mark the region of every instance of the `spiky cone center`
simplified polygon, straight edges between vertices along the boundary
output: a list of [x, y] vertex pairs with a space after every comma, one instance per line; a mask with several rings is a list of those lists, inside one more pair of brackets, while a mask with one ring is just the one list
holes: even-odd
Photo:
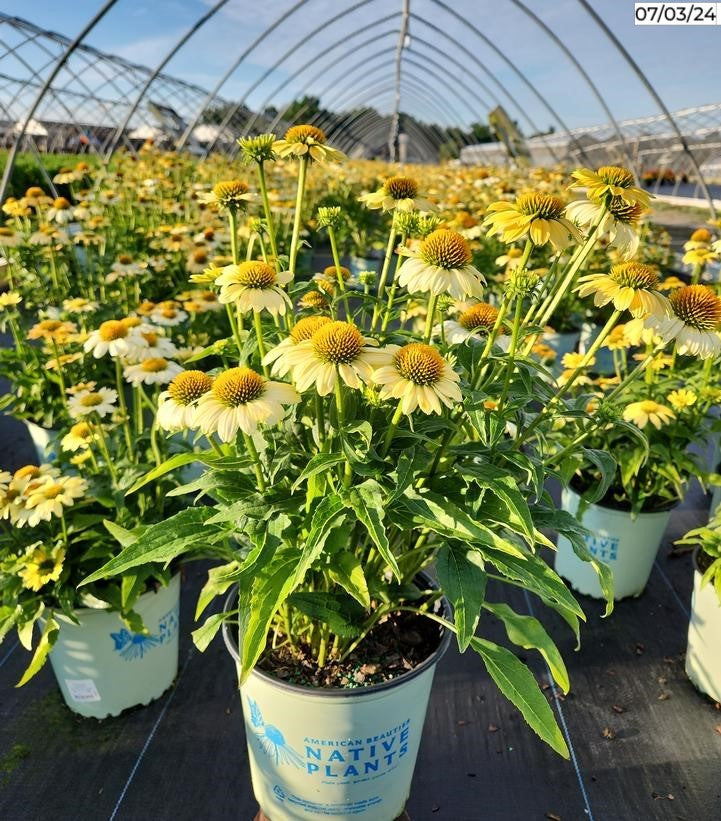
[[168, 386], [168, 392], [171, 398], [177, 403], [183, 405], [188, 405], [196, 401], [213, 387], [213, 379], [205, 373], [199, 370], [188, 370], [179, 374], [172, 380]]
[[250, 368], [242, 367], [237, 367], [220, 374], [213, 383], [211, 390], [216, 399], [228, 407], [237, 407], [257, 399], [262, 395], [265, 389], [265, 379]]
[[70, 202], [64, 197], [56, 197], [53, 202], [53, 207], [57, 210], [66, 210], [70, 208]]
[[109, 320], [102, 323], [98, 329], [100, 338], [105, 342], [109, 342], [127, 337], [129, 330], [127, 326], [123, 322], [116, 320]]
[[289, 143], [300, 143], [307, 144], [311, 143], [322, 144], [326, 143], [326, 135], [321, 129], [315, 126], [307, 124], [293, 126], [288, 129], [285, 135], [285, 140]]
[[125, 265], [129, 265], [133, 263], [133, 259], [130, 255], [126, 254], [120, 254], [118, 257], [118, 263]]
[[237, 280], [243, 287], [258, 289], [265, 289], [273, 286], [276, 281], [276, 277], [275, 270], [269, 265], [261, 261], [255, 261], [251, 260], [240, 264], [237, 270]]
[[600, 179], [607, 185], [612, 185], [623, 188], [634, 186], [635, 180], [632, 172], [626, 168], [615, 166], [603, 166], [598, 169], [597, 174]]
[[467, 330], [470, 331], [480, 328], [490, 330], [494, 325], [498, 316], [498, 309], [491, 305], [486, 303], [479, 303], [462, 312], [458, 320], [460, 325]]
[[301, 305], [306, 308], [318, 309], [322, 310], [328, 308], [328, 303], [324, 295], [318, 290], [310, 291], [304, 295], [300, 301]]
[[648, 209], [644, 207], [641, 203], [628, 203], [620, 197], [612, 197], [608, 205], [608, 210], [616, 221], [631, 225], [637, 224], [641, 217]]
[[246, 158], [261, 162], [272, 159], [274, 155], [273, 152], [273, 145], [276, 138], [275, 134], [268, 133], [250, 137], [240, 138], [238, 142]]
[[525, 216], [550, 220], [559, 219], [563, 214], [565, 207], [564, 201], [559, 198], [552, 195], [543, 194], [536, 192], [519, 195], [516, 199], [516, 208]]
[[244, 182], [238, 179], [226, 181], [220, 181], [214, 185], [212, 191], [217, 200], [222, 206], [229, 207], [236, 207], [243, 203], [242, 197], [248, 192], [248, 185]]
[[417, 196], [418, 192], [418, 184], [416, 180], [410, 177], [397, 175], [389, 178], [384, 182], [383, 189], [389, 196], [396, 200], [407, 199], [411, 199]]
[[671, 293], [669, 298], [674, 312], [677, 317], [683, 320], [685, 324], [704, 331], [716, 331], [721, 323], [721, 299], [715, 295], [711, 289], [703, 285], [690, 285], [676, 290]]
[[610, 273], [611, 279], [619, 285], [639, 290], [653, 290], [657, 288], [659, 280], [657, 270], [650, 266], [641, 263], [633, 262], [627, 262], [612, 266]]
[[141, 332], [141, 336], [145, 339], [149, 347], [157, 347], [159, 337], [157, 333], [150, 331], [145, 332]]
[[340, 273], [343, 280], [345, 282], [349, 280], [351, 276], [351, 272], [347, 267], [343, 266], [336, 267], [334, 264], [325, 268], [323, 272], [324, 276], [337, 280], [337, 273], [340, 269]]
[[64, 323], [59, 320], [42, 320], [37, 326], [38, 331], [45, 333], [53, 333], [58, 330], [62, 327]]
[[459, 269], [470, 264], [472, 257], [468, 244], [462, 236], [454, 231], [446, 229], [437, 229], [430, 234], [421, 244], [419, 255], [427, 264], [446, 270]]
[[689, 239], [694, 242], [709, 243], [712, 238], [711, 234], [709, 230], [705, 228], [699, 228], [694, 231]]
[[166, 359], [159, 357], [144, 359], [141, 364], [141, 368], [144, 372], [151, 373], [157, 373], [166, 369], [168, 365], [168, 361]]
[[290, 333], [291, 338], [297, 345], [297, 343], [311, 339], [317, 330], [321, 327], [331, 322], [330, 318], [325, 316], [312, 316], [302, 318], [295, 323]]
[[25, 195], [26, 199], [34, 199], [45, 196], [43, 189], [37, 186], [32, 186], [26, 190]]
[[394, 367], [401, 376], [417, 385], [432, 385], [440, 379], [446, 362], [436, 349], [423, 343], [411, 343], [402, 347], [394, 356]]
[[207, 249], [203, 248], [198, 248], [193, 251], [191, 255], [192, 261], [196, 264], [206, 264], [209, 260], [209, 255]]
[[332, 321], [323, 325], [312, 335], [312, 343], [317, 356], [326, 362], [337, 364], [347, 364], [353, 362], [359, 354], [364, 344], [363, 338], [357, 327], [349, 323], [341, 321]]
[[132, 316], [130, 317], [126, 317], [121, 320], [120, 321], [126, 329], [131, 329], [142, 325], [142, 320], [138, 317]]
[[80, 404], [85, 407], [90, 407], [90, 408], [99, 406], [103, 402], [103, 398], [101, 394], [93, 392], [81, 397], [80, 398]]

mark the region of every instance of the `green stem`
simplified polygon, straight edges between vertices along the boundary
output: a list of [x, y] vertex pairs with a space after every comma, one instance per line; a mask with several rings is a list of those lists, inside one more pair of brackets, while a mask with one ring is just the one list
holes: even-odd
[[243, 437], [246, 448], [253, 463], [255, 473], [258, 487], [258, 489], [262, 494], [266, 489], [266, 485], [258, 452], [252, 439], [249, 435], [243, 432]]
[[299, 245], [301, 218], [301, 214], [306, 180], [308, 161], [308, 155], [306, 154], [299, 157], [299, 166], [294, 218], [289, 259], [289, 269], [294, 279], [296, 272], [296, 262]]
[[264, 162], [260, 161], [258, 164], [258, 171], [259, 183], [265, 218], [267, 224], [273, 262], [276, 272], [280, 270], [278, 257], [278, 253], [275, 229], [272, 217], [269, 200], [265, 175]]
[[512, 332], [505, 372], [504, 382], [499, 403], [501, 410], [503, 408], [508, 392], [512, 375], [515, 368], [515, 359], [521, 322], [521, 317], [523, 309], [523, 300], [521, 296], [517, 295]]
[[[338, 422], [339, 435], [341, 435], [345, 424], [345, 411], [343, 397], [343, 392], [340, 374], [336, 372], [335, 390], [334, 390]], [[351, 486], [352, 479], [352, 469], [349, 461], [346, 457], [344, 468], [343, 483], [346, 488]]]
[[424, 344], [431, 344], [434, 319], [439, 295], [435, 294], [431, 294], [429, 298], [424, 335]]
[[129, 423], [129, 418], [124, 393], [124, 387], [122, 369], [120, 359], [115, 357], [116, 382], [119, 404], [123, 419], [122, 423], [126, 445], [128, 450], [128, 459], [133, 462], [136, 461], [136, 455], [134, 451], [132, 436]]
[[[398, 278], [399, 270], [405, 258], [399, 253], [397, 256], [393, 282], [390, 290], [387, 304], [380, 331], [385, 332], [390, 319], [391, 312], [398, 284]], [[407, 240], [407, 233], [401, 233], [400, 246], [404, 247]]]
[[228, 209], [228, 216], [231, 248], [231, 252], [234, 265], [239, 265], [239, 259], [238, 237], [237, 220], [237, 214], [236, 210], [231, 208], [232, 209]]
[[352, 321], [350, 308], [344, 280], [342, 274], [340, 261], [335, 234], [333, 226], [329, 225], [328, 230], [334, 264], [335, 265], [338, 285], [341, 292], [345, 310], [346, 318], [348, 322]]
[[395, 221], [392, 221], [389, 236], [377, 291], [377, 297], [371, 322], [370, 332], [374, 332], [377, 321], [380, 317], [380, 307], [382, 303], [392, 256], [394, 251], [396, 234], [395, 225]]
[[259, 353], [260, 358], [264, 375], [269, 378], [269, 373], [268, 366], [262, 363], [266, 355], [266, 351], [263, 339], [263, 335], [261, 317], [259, 311], [253, 309], [253, 318]]
[[402, 400], [399, 402], [390, 424], [386, 432], [380, 456], [384, 459], [387, 454], [393, 438], [397, 429], [403, 414], [402, 409]]

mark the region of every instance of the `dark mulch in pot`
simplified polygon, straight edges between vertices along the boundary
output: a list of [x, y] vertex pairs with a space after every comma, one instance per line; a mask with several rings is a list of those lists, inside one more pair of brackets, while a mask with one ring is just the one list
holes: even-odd
[[440, 645], [440, 627], [431, 620], [412, 613], [402, 612], [390, 615], [373, 629], [344, 661], [330, 660], [319, 671], [307, 647], [299, 647], [297, 652], [286, 646], [274, 649], [270, 645], [257, 667], [275, 677], [300, 686], [350, 689], [382, 683], [408, 672], [426, 660]]
[[698, 550], [695, 555], [695, 561], [697, 569], [701, 574], [705, 573], [714, 561], [714, 559], [706, 553], [701, 550]]

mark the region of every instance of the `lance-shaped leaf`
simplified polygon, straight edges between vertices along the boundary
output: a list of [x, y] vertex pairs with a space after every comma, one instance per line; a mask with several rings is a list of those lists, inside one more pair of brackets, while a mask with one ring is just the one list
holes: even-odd
[[461, 653], [467, 648], [478, 624], [481, 607], [484, 601], [487, 577], [482, 565], [482, 558], [478, 552], [456, 544], [450, 545], [443, 545], [438, 552], [436, 562], [437, 575], [441, 588], [453, 605], [458, 645]]
[[395, 557], [392, 552], [386, 535], [384, 521], [385, 514], [384, 493], [382, 486], [375, 480], [369, 479], [356, 487], [352, 488], [346, 497], [346, 503], [353, 511], [358, 519], [365, 527], [379, 552], [399, 581], [401, 580], [401, 574]]

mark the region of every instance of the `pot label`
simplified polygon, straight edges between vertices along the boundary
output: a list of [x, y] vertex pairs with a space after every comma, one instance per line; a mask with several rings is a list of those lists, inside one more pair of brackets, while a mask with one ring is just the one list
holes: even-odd
[[587, 546], [592, 555], [602, 561], [616, 561], [618, 557], [619, 538], [611, 536], [603, 536], [596, 534], [592, 534], [584, 537]]
[[178, 629], [178, 614], [179, 608], [177, 604], [172, 610], [162, 616], [158, 623], [158, 633], [152, 634], [131, 633], [124, 626], [120, 631], [111, 633], [110, 636], [114, 643], [114, 650], [126, 661], [142, 659], [149, 650], [156, 646], [168, 643], [176, 636]]
[[70, 696], [74, 701], [83, 703], [88, 702], [97, 702], [101, 701], [101, 697], [97, 689], [94, 681], [90, 679], [74, 680], [76, 679], [65, 679], [65, 684]]

